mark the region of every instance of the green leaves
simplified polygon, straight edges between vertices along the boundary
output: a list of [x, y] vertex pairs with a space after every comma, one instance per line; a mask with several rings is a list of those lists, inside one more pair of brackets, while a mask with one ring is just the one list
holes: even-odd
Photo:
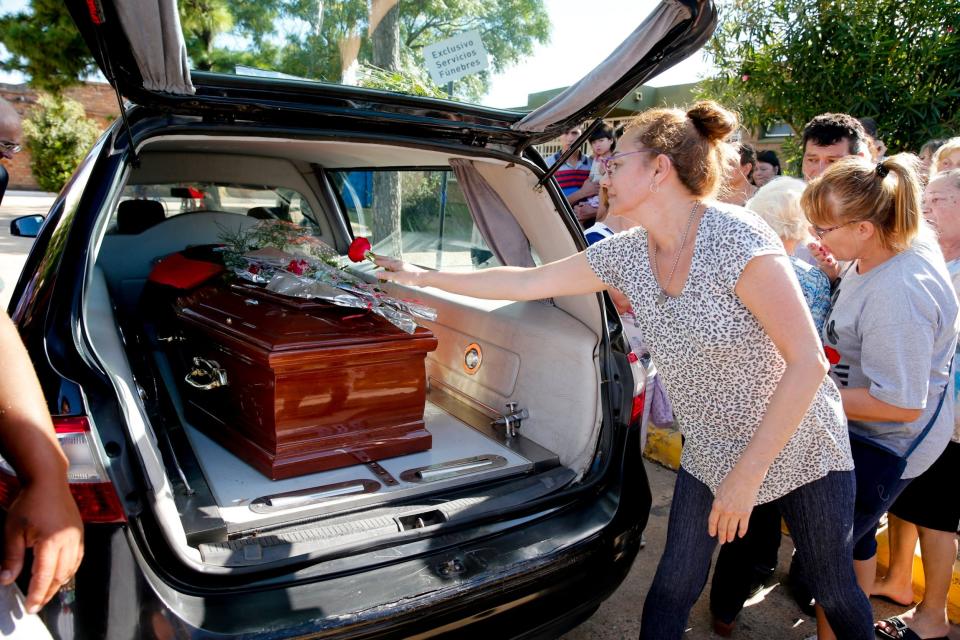
[[100, 129], [93, 120], [86, 118], [85, 111], [80, 103], [67, 98], [41, 95], [37, 106], [23, 122], [23, 128], [25, 144], [31, 155], [31, 170], [40, 187], [46, 191], [59, 192], [99, 135]]
[[[179, 0], [181, 25], [192, 68], [233, 74], [237, 64], [330, 82], [340, 82], [355, 72], [362, 84], [422, 95], [436, 95], [435, 87], [426, 78], [421, 51], [424, 46], [471, 28], [480, 31], [494, 71], [501, 71], [531, 54], [536, 44], [549, 40], [550, 24], [544, 0], [345, 0], [330, 2], [318, 0]], [[11, 54], [0, 62], [0, 68], [24, 73], [35, 88], [56, 93], [96, 71], [93, 60], [63, 3], [58, 0], [31, 0], [27, 10], [0, 18], [0, 40]], [[456, 83], [455, 95], [477, 101], [487, 90], [489, 75], [486, 71]], [[399, 59], [388, 64], [373, 55], [376, 40], [399, 38]], [[399, 18], [384, 29], [383, 14], [399, 7]], [[389, 70], [386, 75], [379, 74], [371, 66]]]
[[8, 57], [0, 60], [0, 68], [25, 74], [30, 78], [30, 84], [38, 90], [56, 92], [78, 82], [80, 78], [93, 73], [96, 69], [85, 43], [76, 28], [64, 4], [59, 0], [31, 0], [31, 10], [0, 16], [0, 40], [10, 53]]
[[[943, 135], [957, 123], [960, 100], [960, 0], [735, 0], [721, 10], [721, 23], [708, 47], [720, 72], [717, 77], [705, 82], [701, 93], [740, 110], [746, 125], [756, 128], [784, 120], [798, 132], [811, 117], [826, 111], [843, 111], [858, 117], [871, 116], [879, 122], [880, 134], [891, 152], [918, 149], [927, 139]], [[740, 80], [746, 73], [749, 82]]]

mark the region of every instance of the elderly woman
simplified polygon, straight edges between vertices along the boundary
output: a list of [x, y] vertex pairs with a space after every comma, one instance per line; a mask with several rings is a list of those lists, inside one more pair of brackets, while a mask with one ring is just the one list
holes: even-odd
[[[756, 507], [751, 515], [747, 535], [723, 546], [719, 553], [711, 585], [710, 602], [714, 631], [725, 638], [731, 635], [735, 620], [747, 599], [756, 593], [776, 570], [780, 540], [780, 512], [771, 505], [764, 504]], [[745, 206], [758, 214], [772, 228], [783, 244], [818, 332], [821, 333], [830, 307], [830, 281], [822, 271], [793, 255], [797, 246], [809, 240], [809, 225], [800, 203], [806, 183], [796, 178], [777, 177], [760, 188]]]
[[[914, 552], [919, 537], [925, 585], [922, 601], [903, 614], [881, 621], [878, 625], [879, 636], [896, 639], [908, 637], [907, 628], [922, 638], [947, 637], [950, 628], [947, 612], [947, 601], [954, 561], [958, 548], [956, 533], [960, 528], [960, 496], [953, 489], [956, 485], [956, 469], [960, 468], [960, 411], [955, 411], [953, 435], [947, 447], [934, 464], [910, 483], [890, 509], [888, 522], [891, 546], [890, 567], [884, 579], [877, 581], [872, 592], [906, 606], [913, 602], [912, 576]], [[923, 203], [924, 217], [936, 228], [940, 245], [955, 289], [960, 287], [960, 168], [934, 175], [924, 194]], [[959, 399], [955, 390], [953, 400], [956, 408]]]
[[799, 179], [787, 177], [778, 177], [759, 190], [747, 204], [747, 208], [760, 215], [775, 232], [783, 243], [799, 282], [806, 302], [818, 331], [821, 332], [830, 307], [830, 280], [821, 270], [794, 256], [796, 248], [810, 240], [809, 225], [799, 201], [807, 184]]
[[948, 171], [952, 169], [960, 168], [960, 136], [949, 139], [934, 152], [930, 165], [929, 172], [930, 180], [939, 172]]

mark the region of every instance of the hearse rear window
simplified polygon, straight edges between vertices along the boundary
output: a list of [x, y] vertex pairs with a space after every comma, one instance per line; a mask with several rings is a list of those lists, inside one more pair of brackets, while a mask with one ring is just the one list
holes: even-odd
[[[144, 204], [140, 207], [124, 206], [129, 211], [142, 209], [143, 215], [160, 219], [161, 210], [163, 219], [182, 214], [206, 211], [222, 212], [248, 216], [260, 219], [279, 219], [314, 228], [315, 216], [306, 198], [298, 192], [288, 188], [257, 185], [231, 184], [203, 182], [184, 182], [168, 184], [145, 184], [127, 185], [121, 196], [120, 203], [130, 200], [147, 201], [158, 204]], [[115, 211], [114, 222], [119, 222]]]
[[501, 265], [476, 228], [455, 175], [448, 168], [391, 170], [361, 169], [329, 172], [350, 222], [355, 237], [367, 237], [371, 242], [374, 252], [397, 256], [409, 262], [428, 268], [467, 271], [477, 270]]

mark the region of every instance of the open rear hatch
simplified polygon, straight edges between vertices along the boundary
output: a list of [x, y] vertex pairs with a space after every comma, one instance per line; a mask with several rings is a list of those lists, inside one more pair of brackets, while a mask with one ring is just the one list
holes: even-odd
[[529, 114], [340, 84], [306, 80], [197, 71], [190, 68], [175, 0], [66, 0], [69, 9], [103, 73], [121, 94], [138, 104], [178, 113], [221, 116], [231, 121], [235, 119], [277, 121], [292, 124], [302, 118], [311, 123], [318, 112], [362, 120], [369, 127], [400, 121], [410, 124], [410, 116], [416, 116], [419, 125], [445, 130], [457, 136], [510, 144], [519, 148], [550, 140], [574, 124], [603, 116], [632, 90], [700, 49], [716, 27], [717, 15], [713, 0], [663, 0], [613, 53], [585, 77], [575, 82], [564, 92]]

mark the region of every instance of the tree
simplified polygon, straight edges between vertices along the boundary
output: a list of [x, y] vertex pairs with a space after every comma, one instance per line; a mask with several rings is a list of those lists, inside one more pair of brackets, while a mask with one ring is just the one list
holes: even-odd
[[78, 83], [79, 79], [94, 72], [96, 68], [87, 46], [76, 27], [62, 0], [31, 0], [31, 10], [0, 16], [0, 40], [9, 52], [8, 58], [0, 59], [0, 69], [22, 73], [29, 77], [31, 86], [39, 90], [56, 93], [66, 87]]
[[67, 98], [44, 95], [38, 99], [38, 104], [24, 120], [23, 125], [25, 144], [31, 155], [31, 170], [40, 187], [47, 191], [58, 192], [62, 187], [99, 136], [100, 128], [93, 120], [87, 118], [82, 104]]
[[[430, 86], [422, 58], [422, 47], [466, 30], [478, 30], [491, 57], [492, 71], [501, 71], [533, 52], [534, 46], [549, 39], [550, 23], [543, 0], [385, 0], [261, 0], [246, 2], [239, 0], [179, 0], [179, 12], [188, 55], [193, 69], [231, 73], [240, 64], [331, 82], [354, 82], [358, 71], [371, 64], [410, 79], [412, 86]], [[0, 69], [25, 73], [34, 88], [56, 92], [95, 71], [94, 62], [63, 3], [56, 0], [30, 0], [30, 9], [0, 18], [0, 40], [11, 54], [0, 62]], [[487, 91], [490, 74], [483, 72], [456, 82], [455, 95], [476, 101]], [[395, 56], [388, 65], [378, 61], [377, 41], [389, 31]], [[405, 83], [396, 81], [385, 88], [398, 89]]]
[[798, 132], [814, 115], [830, 111], [877, 119], [881, 135], [891, 152], [918, 149], [926, 140], [960, 130], [960, 3], [956, 0], [734, 0], [722, 10], [719, 27], [707, 48], [714, 58], [720, 73], [702, 84], [701, 94], [739, 110], [746, 125], [756, 128], [784, 121]]

